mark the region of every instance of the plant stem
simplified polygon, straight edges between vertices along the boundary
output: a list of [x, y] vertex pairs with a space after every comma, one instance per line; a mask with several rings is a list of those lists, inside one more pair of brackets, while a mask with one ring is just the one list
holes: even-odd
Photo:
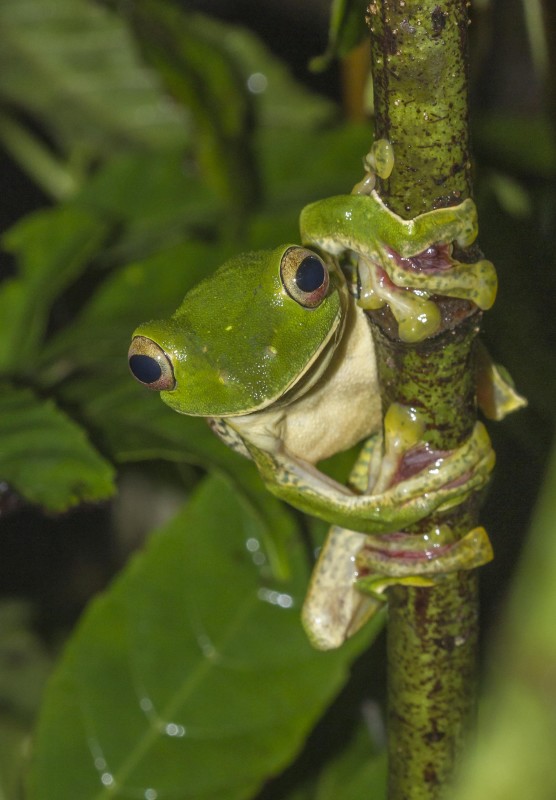
[[[478, 605], [476, 575], [470, 571], [449, 575], [439, 587], [428, 589], [396, 587], [389, 591], [388, 658], [389, 797], [393, 800], [437, 800], [451, 777], [464, 743], [466, 732], [474, 716]], [[386, 404], [394, 400], [430, 412], [426, 437], [437, 445], [447, 446], [454, 436], [461, 436], [473, 412], [473, 375], [471, 367], [471, 350], [476, 329], [474, 319], [470, 316], [454, 332], [450, 331], [417, 347], [409, 347], [389, 338], [379, 330], [375, 335]], [[441, 519], [463, 534], [476, 524], [477, 503], [475, 498], [447, 515]], [[439, 515], [420, 525], [421, 531], [440, 519]]]
[[[376, 0], [369, 5], [376, 121], [375, 138], [386, 138], [394, 145], [395, 165], [391, 176], [377, 185], [383, 199], [397, 214], [408, 219], [437, 207], [459, 204], [471, 193], [467, 116], [467, 2], [461, 0]], [[478, 611], [476, 574], [460, 571], [432, 589], [396, 587], [389, 591], [388, 658], [389, 800], [435, 800], [443, 796], [458, 761], [475, 706], [475, 675]], [[371, 314], [384, 407], [395, 401], [417, 407], [426, 420], [426, 438], [432, 447], [450, 450], [468, 436], [476, 419], [473, 365], [473, 344], [481, 316], [464, 301], [441, 299], [442, 328], [439, 334], [415, 346], [400, 342], [394, 320], [387, 308]], [[479, 500], [475, 497], [448, 513], [428, 520], [414, 529], [421, 532], [440, 518], [463, 534], [476, 524]]]

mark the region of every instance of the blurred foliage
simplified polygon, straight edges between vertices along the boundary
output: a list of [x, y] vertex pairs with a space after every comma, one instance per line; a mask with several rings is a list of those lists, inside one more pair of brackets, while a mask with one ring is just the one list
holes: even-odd
[[368, 34], [368, 29], [366, 23], [366, 16], [368, 4], [365, 0], [332, 0], [330, 16], [328, 43], [327, 49], [322, 55], [312, 59], [310, 63], [311, 68], [316, 71], [321, 71], [329, 67], [334, 58], [346, 56], [351, 50], [363, 41]]
[[108, 592], [91, 605], [50, 684], [37, 732], [35, 759], [31, 776], [31, 797], [96, 797], [102, 784], [116, 796], [146, 796], [149, 788], [159, 796], [202, 797], [239, 798], [252, 796], [263, 779], [287, 763], [300, 746], [316, 714], [344, 680], [348, 662], [370, 637], [351, 643], [348, 652], [322, 655], [311, 648], [296, 618], [308, 577], [306, 559], [293, 523], [286, 522], [291, 579], [276, 582], [261, 544], [263, 524], [222, 479], [208, 478], [165, 528], [153, 535], [145, 551], [136, 557]]
[[[4, 546], [3, 594], [24, 597], [0, 602], [0, 795], [8, 800], [84, 800], [94, 797], [296, 800], [384, 796], [381, 643], [359, 658], [379, 629], [372, 626], [341, 652], [325, 655], [310, 650], [297, 617], [315, 546], [323, 537], [323, 526], [298, 515], [265, 492], [254, 469], [214, 438], [203, 421], [178, 416], [129, 378], [125, 356], [131, 332], [139, 321], [171, 313], [189, 288], [234, 252], [296, 240], [298, 212], [308, 201], [347, 189], [359, 179], [372, 127], [343, 120], [337, 104], [294, 82], [285, 66], [249, 31], [160, 0], [125, 2], [85, 0], [0, 0], [0, 144], [44, 199], [2, 234], [0, 270], [0, 507]], [[504, 760], [504, 798], [551, 795], [528, 791], [526, 762], [546, 770], [551, 749], [534, 745], [540, 738], [556, 747], [555, 717], [556, 663], [551, 622], [556, 601], [553, 552], [556, 472], [547, 473], [543, 504], [531, 544], [523, 544], [546, 461], [556, 402], [555, 328], [556, 158], [548, 86], [528, 109], [476, 106], [474, 132], [482, 247], [499, 268], [501, 288], [496, 307], [485, 317], [485, 335], [496, 359], [506, 365], [530, 403], [527, 411], [491, 430], [500, 462], [484, 514], [498, 557], [486, 570], [485, 614], [487, 630], [495, 630], [521, 548], [528, 548], [495, 666], [486, 687], [484, 735], [467, 786], [479, 775], [493, 798], [499, 777], [487, 767]], [[326, 64], [361, 38], [361, 2], [334, 2]], [[66, 638], [68, 586], [79, 606], [107, 582], [141, 529], [153, 535], [107, 590], [92, 601], [60, 657], [59, 646]], [[68, 536], [97, 550], [91, 565], [82, 551], [58, 569], [32, 552], [39, 539], [67, 546]], [[488, 65], [488, 9], [480, 5], [477, 60]], [[29, 731], [41, 709], [29, 768]], [[504, 66], [503, 41], [496, 41], [497, 57]], [[122, 499], [131, 494], [135, 517]], [[45, 677], [56, 666], [44, 698]]]
[[525, 556], [519, 567], [506, 620], [496, 638], [495, 659], [488, 673], [481, 724], [474, 750], [462, 776], [454, 800], [489, 800], [500, 797], [508, 798], [529, 797], [539, 800], [550, 800], [556, 796], [556, 772], [554, 768], [554, 748], [556, 741], [556, 630], [554, 623], [556, 612], [556, 593], [554, 587], [556, 568], [555, 506], [556, 466], [556, 448], [553, 448], [546, 480], [533, 522]]

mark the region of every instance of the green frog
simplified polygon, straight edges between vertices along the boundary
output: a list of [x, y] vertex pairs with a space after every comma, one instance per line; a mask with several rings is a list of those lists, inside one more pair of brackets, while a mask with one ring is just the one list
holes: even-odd
[[[490, 308], [496, 298], [497, 278], [493, 263], [485, 259], [472, 263], [461, 263], [452, 256], [453, 243], [466, 248], [476, 239], [478, 230], [476, 207], [470, 197], [458, 206], [434, 210], [407, 221], [392, 212], [382, 201], [376, 190], [370, 194], [358, 193], [328, 198], [304, 207], [300, 219], [301, 237], [305, 244], [339, 257], [348, 252], [355, 260], [359, 289], [358, 305], [366, 309], [376, 309], [388, 304], [398, 324], [399, 336], [405, 342], [416, 342], [436, 333], [440, 326], [440, 313], [433, 295], [442, 295], [470, 301], [483, 310]], [[371, 229], [374, 235], [361, 238], [357, 232]]]
[[[469, 439], [453, 451], [434, 454], [399, 480], [400, 465], [425, 447], [423, 423], [415, 409], [394, 405], [385, 411], [384, 428], [372, 334], [363, 306], [357, 303], [334, 256], [348, 249], [367, 263], [377, 263], [388, 275], [388, 302], [399, 291], [405, 304], [399, 323], [413, 341], [423, 333], [423, 305], [439, 294], [463, 297], [482, 307], [493, 300], [492, 275], [485, 297], [483, 286], [486, 266], [450, 264], [437, 270], [399, 263], [431, 248], [450, 248], [452, 240], [467, 245], [477, 234], [475, 207], [470, 199], [456, 207], [436, 210], [408, 222], [391, 213], [374, 191], [368, 195], [348, 195], [307, 206], [300, 217], [304, 245], [290, 244], [234, 257], [190, 291], [170, 319], [144, 323], [135, 330], [129, 351], [130, 371], [141, 384], [160, 392], [162, 400], [179, 413], [205, 417], [215, 432], [231, 447], [254, 461], [269, 490], [292, 505], [334, 525], [327, 546], [323, 549], [303, 613], [304, 624], [315, 647], [336, 647], [372, 614], [388, 581], [430, 586], [443, 570], [471, 568], [491, 558], [489, 539], [481, 528], [457, 541], [446, 528], [417, 543], [419, 558], [395, 559], [391, 542], [402, 536], [409, 552], [420, 538], [402, 534], [405, 528], [435, 511], [447, 509], [486, 486], [495, 459], [485, 427], [478, 421]], [[351, 485], [341, 485], [317, 469], [317, 462], [365, 440]], [[339, 567], [346, 575], [336, 582], [342, 613], [327, 601]], [[377, 584], [375, 562], [383, 566]]]

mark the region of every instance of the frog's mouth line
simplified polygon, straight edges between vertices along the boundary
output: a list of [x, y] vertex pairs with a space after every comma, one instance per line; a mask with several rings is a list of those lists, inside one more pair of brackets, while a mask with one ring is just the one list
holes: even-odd
[[346, 321], [346, 309], [341, 302], [333, 325], [331, 326], [327, 336], [307, 364], [302, 377], [294, 377], [289, 385], [279, 391], [276, 395], [266, 399], [259, 405], [244, 412], [235, 412], [228, 414], [219, 413], [217, 417], [244, 417], [259, 412], [264, 411], [270, 407], [279, 408], [289, 405], [306, 393], [317, 383], [328, 367], [342, 337]]
[[[242, 418], [271, 408], [279, 408], [292, 403], [298, 398], [307, 393], [320, 379], [333, 359], [335, 351], [341, 343], [353, 300], [348, 293], [345, 281], [339, 281], [336, 287], [340, 301], [328, 329], [312, 355], [301, 369], [283, 384], [278, 386], [273, 393], [259, 399], [248, 408], [230, 410], [231, 404], [223, 408], [211, 403], [211, 398], [205, 398], [207, 403], [195, 409], [191, 408], [191, 403], [185, 410], [176, 391], [161, 392], [162, 400], [177, 411], [191, 416], [223, 418]], [[180, 375], [176, 373], [176, 381], [180, 381]]]
[[303, 376], [296, 381], [279, 397], [271, 403], [275, 409], [289, 405], [297, 400], [315, 386], [327, 369], [331, 362], [340, 340], [345, 326], [345, 316], [340, 314], [340, 324], [330, 331], [329, 337], [322, 348], [315, 355], [309, 363]]

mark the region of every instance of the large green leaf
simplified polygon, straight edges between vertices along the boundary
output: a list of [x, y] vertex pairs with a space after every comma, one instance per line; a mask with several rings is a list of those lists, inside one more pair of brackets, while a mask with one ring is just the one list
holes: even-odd
[[207, 37], [204, 26], [195, 24], [194, 18], [185, 15], [177, 5], [166, 0], [138, 0], [122, 8], [129, 18], [138, 42], [146, 58], [156, 69], [171, 94], [183, 105], [191, 110], [197, 129], [197, 156], [208, 182], [227, 203], [229, 219], [241, 220], [245, 211], [254, 205], [258, 191], [258, 179], [251, 140], [252, 120], [251, 99], [236, 64], [220, 41]]
[[39, 399], [28, 389], [13, 387], [7, 384], [0, 384], [0, 477], [30, 502], [38, 504], [51, 511], [62, 511], [81, 502], [103, 500], [114, 492], [114, 472], [110, 464], [102, 457], [88, 440], [85, 432], [50, 400]]
[[161, 150], [151, 154], [138, 149], [113, 158], [88, 181], [75, 199], [75, 204], [113, 222], [119, 232], [102, 255], [103, 263], [124, 263], [132, 260], [143, 259], [151, 253], [198, 236], [199, 229], [214, 229], [219, 225], [223, 209], [216, 196], [202, 179], [193, 163], [185, 162], [181, 151]]
[[189, 23], [196, 30], [202, 30], [207, 38], [214, 44], [224, 48], [234, 60], [254, 101], [258, 126], [273, 129], [276, 141], [276, 128], [281, 128], [289, 134], [301, 129], [314, 131], [337, 116], [337, 106], [321, 95], [311, 92], [293, 78], [284, 62], [274, 56], [258, 37], [247, 29], [224, 23], [212, 17], [200, 15], [189, 16]]
[[239, 800], [250, 797], [261, 783], [295, 757], [309, 728], [347, 678], [350, 661], [373, 637], [372, 627], [339, 652], [324, 654], [311, 650], [299, 622], [299, 603], [308, 577], [300, 543], [292, 539], [290, 549], [293, 577], [289, 582], [273, 582], [261, 541], [261, 522], [242, 505], [225, 482], [209, 478], [176, 520], [152, 538], [145, 552], [137, 557], [111, 589], [91, 605], [49, 686], [38, 727], [30, 785], [30, 800], [82, 800], [131, 797], [206, 800]]
[[224, 260], [224, 248], [191, 241], [171, 246], [149, 258], [120, 268], [109, 275], [71, 325], [61, 331], [49, 342], [41, 355], [41, 364], [48, 364], [52, 377], [79, 369], [95, 370], [99, 378], [99, 387], [95, 395], [111, 387], [104, 382], [107, 376], [131, 378], [128, 372], [126, 355], [133, 331], [141, 322], [158, 317], [168, 317], [180, 304], [186, 291], [208, 274]]
[[127, 373], [115, 379], [109, 374], [103, 386], [97, 377], [88, 380], [80, 379], [65, 388], [65, 397], [71, 404], [79, 406], [84, 417], [117, 463], [132, 463], [162, 460], [178, 464], [187, 463], [226, 474], [251, 508], [264, 524], [265, 545], [275, 574], [283, 577], [289, 574], [284, 554], [285, 548], [282, 533], [285, 518], [291, 519], [290, 511], [265, 490], [253, 464], [227, 447], [211, 432], [204, 419], [179, 415], [162, 403], [158, 395], [137, 385]]
[[140, 62], [128, 31], [121, 19], [98, 3], [85, 0], [0, 0], [0, 97], [17, 108], [21, 108], [43, 122], [67, 148], [88, 146], [105, 155], [110, 154], [114, 146], [145, 145], [155, 148], [184, 144], [187, 121], [186, 114], [163, 94], [158, 77]]
[[89, 258], [99, 246], [106, 231], [106, 225], [83, 210], [63, 206], [38, 212], [25, 218], [5, 234], [2, 241], [3, 247], [17, 257], [17, 269], [15, 277], [7, 279], [0, 284], [0, 370], [8, 370], [24, 374], [32, 369], [38, 346], [45, 330], [51, 306], [57, 296], [86, 266]]

